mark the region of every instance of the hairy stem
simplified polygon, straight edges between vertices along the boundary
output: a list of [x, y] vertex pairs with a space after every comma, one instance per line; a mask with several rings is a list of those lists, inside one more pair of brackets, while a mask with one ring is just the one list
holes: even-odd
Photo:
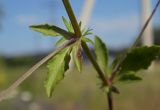
[[104, 85], [110, 85], [110, 83], [108, 79], [104, 76], [104, 74], [100, 68], [98, 64], [95, 60], [95, 59], [89, 49], [86, 43], [82, 41], [82, 47], [87, 56], [91, 62], [93, 66], [96, 70], [99, 75], [99, 76], [102, 80]]
[[25, 73], [17, 80], [8, 88], [5, 90], [1, 92], [0, 93], [0, 101], [4, 100], [4, 98], [5, 100], [7, 96], [15, 89], [25, 80], [31, 75], [32, 75], [35, 70], [37, 70], [37, 69], [51, 58], [53, 57], [59, 52], [63, 49], [72, 44], [75, 42], [75, 39], [72, 39], [66, 42], [62, 45], [59, 47], [54, 51], [40, 61], [32, 67]]
[[145, 23], [138, 36], [138, 37], [132, 46], [131, 49], [137, 46], [142, 37], [144, 32], [146, 29], [148, 25], [152, 19], [156, 11], [157, 10], [160, 3], [160, 0], [158, 0], [158, 1], [156, 5], [151, 14]]
[[[105, 85], [109, 85], [109, 81], [108, 78], [106, 79], [98, 64], [95, 60], [86, 43], [84, 42], [82, 42], [82, 47], [85, 52], [87, 55], [89, 59], [93, 65], [100, 77]], [[65, 7], [68, 15], [72, 24], [73, 28], [75, 31], [75, 33], [78, 32], [78, 36], [76, 37], [81, 37], [81, 35], [82, 35], [79, 27], [75, 16], [71, 6], [69, 0], [62, 0]]]
[[113, 110], [113, 101], [112, 92], [110, 91], [107, 93], [108, 105], [109, 110]]
[[158, 7], [160, 4], [160, 0], [158, 0], [158, 1], [151, 14], [145, 23], [140, 32], [137, 38], [132, 46], [125, 52], [123, 56], [119, 62], [115, 67], [113, 71], [112, 75], [110, 79], [112, 81], [115, 77], [117, 73], [121, 68], [121, 66], [123, 62], [126, 57], [127, 53], [137, 46], [143, 35], [143, 34], [147, 27], [150, 22], [155, 14], [156, 10], [157, 12]]
[[80, 36], [81, 38], [81, 32], [79, 28], [79, 26], [73, 11], [71, 6], [69, 0], [62, 0], [62, 1], [64, 5], [68, 15], [70, 19], [72, 25], [75, 33], [77, 35], [75, 36], [79, 38]]
[[[103, 83], [103, 85], [108, 86], [110, 86], [111, 83], [108, 77], [104, 75], [104, 74], [98, 64], [90, 51], [90, 50], [86, 43], [82, 41], [82, 43], [81, 41], [82, 47], [87, 56], [91, 62], [93, 66], [96, 70]], [[62, 0], [65, 7], [68, 15], [69, 17], [73, 27], [76, 35], [78, 38], [82, 36], [80, 35], [82, 35], [76, 19], [74, 13], [70, 4], [68, 0]], [[110, 99], [110, 98], [111, 97], [107, 98]], [[111, 108], [110, 110], [112, 110]]]

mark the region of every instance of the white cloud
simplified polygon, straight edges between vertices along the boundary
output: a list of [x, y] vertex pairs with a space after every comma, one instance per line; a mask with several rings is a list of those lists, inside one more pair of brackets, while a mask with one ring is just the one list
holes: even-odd
[[25, 15], [19, 15], [15, 17], [17, 18], [15, 18], [17, 23], [21, 25], [25, 25], [38, 24], [43, 22], [47, 22], [49, 20], [45, 18], [47, 17], [42, 16], [44, 17], [36, 15], [27, 15], [23, 14]]
[[123, 16], [119, 16], [112, 18], [94, 18], [90, 21], [90, 25], [94, 30], [95, 33], [101, 36], [103, 40], [107, 43], [107, 45], [113, 48], [118, 48], [130, 45], [132, 44], [140, 28], [138, 27], [140, 26], [139, 24], [140, 22], [138, 14], [131, 14], [129, 15]]
[[98, 32], [106, 32], [107, 30], [107, 34], [109, 31], [109, 33], [118, 32], [123, 32], [121, 31], [128, 32], [132, 31], [136, 32], [133, 30], [136, 30], [139, 25], [139, 19], [138, 15], [134, 14], [133, 15], [121, 16], [122, 17], [117, 16], [117, 18], [110, 19], [104, 18], [102, 19], [96, 18], [92, 20], [91, 20], [90, 24], [96, 28]]

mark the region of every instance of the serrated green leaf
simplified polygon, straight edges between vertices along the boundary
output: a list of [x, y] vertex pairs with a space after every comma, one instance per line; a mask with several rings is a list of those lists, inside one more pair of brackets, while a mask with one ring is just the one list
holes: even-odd
[[120, 94], [120, 92], [118, 88], [114, 86], [112, 86], [111, 89], [112, 92], [118, 94]]
[[105, 86], [101, 89], [106, 93], [109, 93], [110, 91], [110, 87], [109, 86]]
[[119, 61], [121, 57], [121, 54], [120, 54], [116, 56], [111, 65], [111, 68], [114, 69]]
[[84, 37], [84, 34], [86, 30], [84, 27], [81, 31], [81, 32]]
[[82, 55], [80, 45], [77, 45], [73, 47], [72, 52], [73, 60], [79, 72], [81, 72], [82, 68]]
[[87, 29], [82, 30], [82, 35], [85, 36], [92, 34], [94, 34], [90, 31], [94, 30], [89, 28]]
[[149, 47], [145, 46], [144, 47], [134, 48], [131, 52], [130, 51], [127, 55], [123, 62], [122, 61], [121, 70], [118, 72], [121, 74], [125, 74], [125, 73], [130, 71], [137, 72], [137, 71], [142, 69], [146, 69], [150, 66], [152, 61], [158, 58], [160, 58], [160, 46], [153, 46]]
[[86, 37], [82, 37], [82, 40], [85, 42], [87, 42], [93, 45], [94, 45], [94, 42], [90, 39]]
[[119, 79], [118, 80], [118, 81], [123, 82], [129, 82], [138, 81], [142, 80], [142, 78], [138, 76], [137, 76], [135, 72], [128, 72], [128, 73], [120, 75]]
[[79, 25], [80, 31], [82, 27], [82, 22], [80, 20]]
[[67, 39], [63, 37], [57, 41], [55, 45], [55, 46], [59, 46], [60, 45], [65, 41], [67, 40]]
[[110, 67], [110, 68], [113, 73], [113, 69], [117, 66], [118, 62], [119, 64], [122, 59], [124, 54], [122, 52], [120, 55], [119, 53], [113, 61]]
[[48, 74], [47, 79], [45, 83], [46, 92], [49, 98], [50, 97], [52, 96], [52, 93], [57, 83], [63, 79], [65, 71], [68, 69], [69, 69], [70, 53], [70, 48], [67, 48], [61, 51], [54, 57], [50, 60], [47, 66], [48, 68]]
[[58, 36], [62, 36], [66, 38], [66, 39], [70, 39], [73, 35], [73, 33], [69, 32], [66, 31], [56, 26], [52, 25], [52, 26], [47, 24], [44, 24], [40, 25], [34, 25], [30, 26], [30, 28], [47, 36], [54, 36], [52, 37]]
[[103, 71], [104, 72], [108, 74], [109, 69], [108, 68], [108, 51], [105, 45], [102, 41], [98, 36], [96, 36], [94, 37], [95, 43], [95, 51], [97, 59], [97, 61], [99, 65]]
[[69, 23], [62, 15], [63, 22], [65, 25], [68, 31], [73, 33], [74, 31], [72, 26], [71, 23]]
[[111, 87], [107, 86], [105, 86], [102, 88], [105, 93], [113, 92], [114, 93], [119, 94], [120, 93], [117, 87], [113, 86]]

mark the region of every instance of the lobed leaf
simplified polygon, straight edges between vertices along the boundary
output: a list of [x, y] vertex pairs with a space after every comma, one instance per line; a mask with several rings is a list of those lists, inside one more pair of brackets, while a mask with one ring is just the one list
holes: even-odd
[[139, 81], [143, 79], [135, 74], [137, 73], [130, 71], [132, 72], [129, 72], [123, 75], [120, 75], [119, 79], [118, 77], [118, 81], [123, 82], [128, 82]]
[[82, 27], [82, 22], [80, 20], [79, 25], [80, 31]]
[[87, 28], [89, 29], [85, 29], [85, 27], [82, 31], [82, 35], [85, 36], [93, 34], [92, 31], [94, 29]]
[[122, 59], [124, 54], [122, 53], [120, 54], [118, 54], [113, 61], [110, 67], [113, 72], [113, 68], [114, 70], [117, 65]]
[[86, 37], [82, 37], [82, 40], [85, 42], [87, 42], [93, 45], [94, 45], [94, 42], [90, 39]]
[[99, 65], [103, 71], [103, 72], [107, 73], [109, 71], [108, 62], [108, 51], [105, 45], [102, 41], [98, 36], [96, 36], [94, 37], [95, 43], [95, 51], [97, 59], [97, 61]]
[[52, 37], [58, 36], [62, 36], [66, 38], [67, 39], [69, 39], [74, 36], [73, 33], [69, 32], [66, 31], [56, 26], [52, 25], [52, 26], [47, 24], [44, 24], [40, 25], [34, 25], [30, 26], [30, 28], [47, 36], [54, 36]]
[[121, 70], [120, 69], [119, 73], [122, 74], [124, 73], [124, 74], [130, 71], [137, 72], [137, 71], [142, 69], [146, 69], [150, 66], [152, 61], [158, 58], [160, 58], [160, 46], [150, 46], [152, 47], [142, 46], [144, 47], [134, 48], [131, 52], [130, 51], [127, 55], [123, 62], [122, 61]]
[[55, 45], [55, 46], [59, 46], [60, 45], [65, 41], [67, 40], [67, 39], [63, 37], [57, 41]]
[[54, 57], [50, 60], [47, 66], [48, 68], [48, 72], [47, 81], [46, 79], [45, 83], [46, 92], [49, 98], [50, 97], [52, 96], [52, 93], [57, 83], [62, 80], [67, 69], [69, 69], [70, 53], [70, 48], [67, 48], [61, 51]]
[[81, 72], [82, 68], [82, 56], [81, 49], [80, 45], [76, 45], [75, 47], [74, 45], [72, 52], [73, 60], [79, 72]]
[[112, 92], [118, 94], [120, 93], [118, 88], [114, 86], [108, 87], [110, 86], [105, 86], [101, 89], [106, 93]]
[[63, 22], [65, 25], [68, 31], [73, 33], [74, 31], [72, 26], [71, 23], [69, 23], [62, 15]]

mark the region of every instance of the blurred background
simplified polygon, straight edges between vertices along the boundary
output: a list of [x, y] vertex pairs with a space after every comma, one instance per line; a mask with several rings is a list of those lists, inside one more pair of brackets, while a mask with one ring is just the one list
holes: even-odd
[[[54, 49], [54, 43], [60, 38], [44, 37], [42, 35], [29, 29], [29, 26], [35, 24], [49, 23], [65, 28], [60, 17], [64, 16], [68, 18], [61, 0], [13, 0], [15, 1], [7, 0], [0, 0], [0, 92], [10, 85], [34, 64]], [[99, 82], [95, 71], [92, 67], [89, 62], [86, 61], [81, 74], [74, 68], [70, 71], [61, 83], [57, 85], [56, 89], [52, 98], [48, 99], [45, 93], [44, 86], [44, 81], [46, 77], [47, 71], [45, 66], [40, 68], [19, 87], [14, 91], [8, 99], [0, 103], [0, 110], [107, 110], [107, 104], [105, 95], [99, 88]], [[70, 0], [78, 19], [84, 21], [83, 25], [93, 29], [94, 34], [99, 35], [105, 42], [109, 49], [111, 59], [115, 57], [118, 53], [123, 51], [129, 47], [134, 41], [148, 16], [158, 0], [136, 0], [132, 1], [126, 0], [120, 1], [112, 0]], [[157, 62], [153, 69], [148, 71], [141, 71], [140, 74], [145, 77], [143, 81], [127, 85], [123, 84], [117, 85], [122, 93], [114, 96], [115, 106], [115, 110], [160, 110], [160, 88], [159, 84], [160, 78], [160, 70]], [[144, 39], [142, 40], [142, 44], [149, 45], [156, 44], [160, 44], [160, 7], [157, 12], [144, 35]]]

